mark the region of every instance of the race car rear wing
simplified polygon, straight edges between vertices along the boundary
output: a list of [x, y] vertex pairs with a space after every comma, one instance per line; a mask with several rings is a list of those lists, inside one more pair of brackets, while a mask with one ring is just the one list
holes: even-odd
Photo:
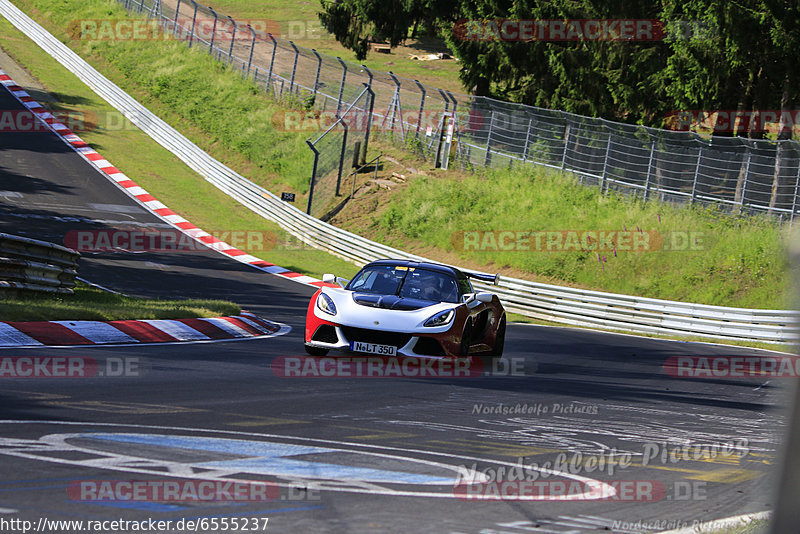
[[486, 282], [490, 283], [494, 285], [498, 285], [500, 277], [499, 273], [493, 275], [485, 273], [472, 272], [464, 271], [464, 273], [467, 277]]

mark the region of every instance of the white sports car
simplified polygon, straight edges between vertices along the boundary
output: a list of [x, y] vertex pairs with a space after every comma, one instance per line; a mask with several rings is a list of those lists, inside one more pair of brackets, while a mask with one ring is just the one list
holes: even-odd
[[[337, 287], [323, 287], [313, 295], [308, 307], [305, 331], [305, 349], [310, 355], [323, 356], [331, 349], [381, 355], [419, 357], [502, 356], [506, 326], [505, 311], [497, 296], [487, 292], [475, 292], [470, 282], [471, 278], [497, 283], [498, 276], [464, 272], [446, 265], [400, 260], [379, 260], [366, 265], [353, 279]], [[323, 279], [326, 283], [340, 282], [335, 276], [326, 274]]]

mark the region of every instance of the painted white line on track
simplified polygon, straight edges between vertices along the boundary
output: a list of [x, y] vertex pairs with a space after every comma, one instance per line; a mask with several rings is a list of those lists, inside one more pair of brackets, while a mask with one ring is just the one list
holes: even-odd
[[751, 514], [746, 514], [710, 521], [691, 527], [670, 530], [657, 533], [658, 534], [710, 534], [723, 529], [745, 526], [757, 520], [769, 519], [773, 513], [769, 511], [765, 511]]
[[[180, 427], [171, 426], [64, 421], [0, 420], [0, 425], [11, 425], [18, 424], [29, 425], [80, 426], [130, 428], [153, 430], [164, 430], [205, 434], [231, 435], [315, 443], [348, 448], [353, 452], [365, 453], [369, 450], [386, 452], [371, 452], [368, 454], [394, 459], [405, 458], [396, 454], [389, 454], [389, 451], [437, 457], [462, 461], [455, 466], [462, 465], [464, 460], [514, 467], [515, 463], [505, 461], [414, 449], [357, 443], [323, 439], [249, 432]], [[362, 486], [350, 487], [324, 487], [325, 490], [351, 493], [413, 497], [456, 498], [455, 491], [438, 492], [397, 490], [367, 483]], [[606, 498], [617, 495], [616, 489], [604, 482], [574, 474], [542, 468], [536, 469], [543, 474], [570, 479], [592, 487], [590, 492], [582, 494], [572, 494], [567, 500], [561, 496], [558, 501], [580, 500], [599, 492]], [[22, 449], [18, 450], [6, 448], [0, 450], [0, 454], [54, 463], [76, 465], [76, 461], [52, 456], [41, 457]], [[100, 461], [93, 464], [97, 467], [110, 470], [131, 472], [134, 468], [122, 466], [118, 463], [108, 463]], [[159, 476], [171, 476], [160, 469], [138, 469], [134, 472]], [[203, 473], [181, 473], [173, 475], [180, 478], [188, 478], [205, 480]], [[533, 496], [521, 496], [513, 501], [546, 501], [550, 499]], [[285, 487], [293, 487], [297, 481], [285, 482], [271, 481], [267, 483]], [[50, 445], [60, 446], [62, 435], [48, 435], [42, 437], [57, 440]], [[436, 465], [440, 462], [415, 458], [415, 462]], [[240, 482], [242, 479], [219, 477], [214, 480]]]

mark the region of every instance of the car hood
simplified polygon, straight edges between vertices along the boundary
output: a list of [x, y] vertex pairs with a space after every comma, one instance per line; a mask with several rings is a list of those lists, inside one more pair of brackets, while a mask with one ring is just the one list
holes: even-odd
[[[357, 293], [337, 288], [326, 287], [320, 290], [332, 299], [337, 309], [337, 314], [333, 316], [324, 313], [315, 305], [313, 309], [316, 317], [342, 325], [398, 332], [413, 332], [440, 333], [448, 330], [452, 324], [438, 327], [423, 327], [424, 322], [435, 314], [448, 309], [458, 308], [459, 304], [451, 303], [442, 303], [413, 299], [405, 299], [391, 296]], [[374, 305], [365, 304], [367, 301]]]
[[422, 309], [439, 303], [426, 300], [400, 297], [395, 295], [382, 295], [366, 293], [353, 293], [352, 298], [357, 304], [374, 308], [409, 311]]

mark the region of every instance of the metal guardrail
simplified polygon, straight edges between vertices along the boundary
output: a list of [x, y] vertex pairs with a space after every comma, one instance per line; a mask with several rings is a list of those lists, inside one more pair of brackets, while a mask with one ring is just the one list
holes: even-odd
[[76, 284], [75, 280], [80, 254], [68, 248], [51, 243], [8, 234], [0, 233], [0, 289], [22, 290], [56, 293], [71, 293]]
[[[645, 333], [674, 334], [730, 339], [752, 340], [780, 343], [792, 342], [800, 338], [800, 330], [797, 323], [800, 313], [786, 310], [758, 310], [685, 303], [563, 287], [511, 278], [501, 278], [498, 286], [475, 285], [496, 292], [508, 310], [533, 317], [566, 324], [583, 325]], [[389, 257], [424, 260], [424, 258], [389, 247], [322, 222], [281, 200], [270, 192], [241, 176], [206, 153], [111, 82], [7, 0], [0, 0], [0, 13], [99, 95], [160, 144], [215, 186], [260, 215], [277, 223], [288, 232], [310, 245], [358, 264]]]

